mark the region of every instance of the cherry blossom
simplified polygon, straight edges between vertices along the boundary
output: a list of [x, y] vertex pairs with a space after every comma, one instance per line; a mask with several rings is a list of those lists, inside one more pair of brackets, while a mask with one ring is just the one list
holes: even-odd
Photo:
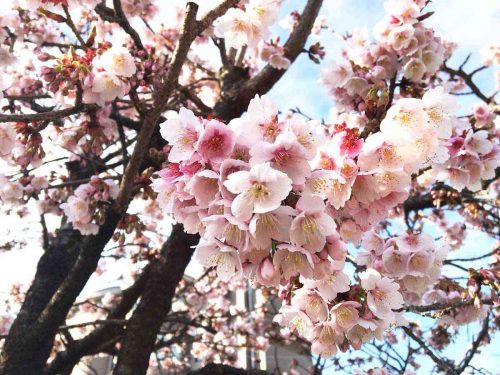
[[9, 155], [15, 146], [16, 142], [16, 138], [17, 136], [16, 131], [12, 123], [4, 123], [0, 125], [0, 156], [4, 157], [5, 156]]
[[272, 168], [269, 163], [264, 163], [253, 166], [249, 171], [240, 171], [230, 174], [224, 184], [231, 193], [238, 194], [231, 205], [232, 211], [236, 218], [247, 221], [252, 217], [252, 213], [264, 213], [272, 211], [278, 208], [280, 204], [288, 195], [291, 189], [291, 179], [285, 174]]
[[196, 256], [200, 263], [206, 266], [216, 267], [218, 277], [220, 277], [224, 282], [230, 280], [236, 272], [240, 269], [239, 260], [235, 249], [221, 243], [200, 243], [197, 247]]
[[127, 78], [131, 77], [136, 71], [136, 67], [133, 58], [128, 49], [120, 46], [114, 46], [104, 52], [99, 58], [97, 65], [105, 70]]
[[[484, 320], [470, 353], [479, 352], [499, 322], [494, 308], [498, 303], [498, 170], [500, 163], [498, 94], [481, 91], [484, 82], [476, 74], [491, 74], [498, 85], [498, 44], [488, 45], [483, 54], [484, 66], [474, 67], [474, 53], [458, 66], [454, 53], [458, 45], [445, 39], [430, 27], [435, 5], [425, 0], [391, 0], [384, 3], [385, 16], [370, 30], [365, 27], [338, 34], [317, 0], [307, 1], [303, 13], [281, 0], [167, 2], [144, 0], [104, 2], [97, 0], [9, 0], [0, 18], [0, 163], [0, 197], [8, 231], [20, 220], [22, 236], [2, 233], [1, 253], [19, 249], [43, 249], [32, 286], [15, 284], [0, 313], [2, 361], [19, 373], [55, 373], [71, 371], [75, 344], [85, 356], [73, 359], [87, 365], [92, 359], [84, 343], [110, 328], [121, 333], [96, 349], [112, 355], [116, 373], [145, 371], [190, 372], [193, 357], [212, 374], [221, 365], [237, 366], [243, 349], [251, 351], [251, 365], [274, 343], [299, 349], [315, 360], [309, 368], [292, 361], [282, 374], [319, 373], [329, 363], [337, 370], [374, 374], [419, 372], [418, 356], [432, 352], [436, 368], [448, 372], [467, 372], [472, 362], [441, 359], [464, 324]], [[297, 61], [319, 64], [321, 89], [307, 77], [284, 72]], [[318, 103], [298, 94], [293, 104], [286, 89], [300, 93], [304, 81], [314, 96], [328, 93], [332, 100]], [[120, 286], [88, 298], [84, 286], [91, 276], [93, 285], [107, 285], [110, 277]], [[25, 345], [45, 348], [33, 362], [26, 357]], [[140, 341], [147, 350], [137, 350], [137, 334], [148, 338]], [[37, 324], [24, 324], [22, 320], [36, 314]], [[324, 42], [333, 36], [337, 51]], [[472, 256], [461, 254], [466, 247], [474, 247]], [[33, 315], [34, 304], [44, 311]]]
[[173, 146], [169, 154], [169, 162], [177, 162], [190, 159], [194, 152], [199, 135], [202, 130], [202, 125], [192, 112], [183, 108], [178, 113], [170, 113], [166, 122], [162, 124], [160, 129], [161, 135]]
[[393, 314], [393, 310], [401, 308], [403, 304], [403, 299], [399, 291], [399, 286], [393, 281], [386, 277], [382, 277], [375, 269], [370, 269], [360, 274], [361, 284], [363, 288], [367, 291], [367, 301], [369, 309], [378, 317], [384, 319], [389, 317]]

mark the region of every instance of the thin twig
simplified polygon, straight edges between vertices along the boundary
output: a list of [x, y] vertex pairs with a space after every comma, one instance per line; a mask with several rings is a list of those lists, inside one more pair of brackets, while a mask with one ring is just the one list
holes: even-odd
[[113, 4], [115, 11], [116, 17], [116, 21], [133, 40], [137, 48], [141, 50], [145, 50], [144, 46], [139, 35], [135, 29], [131, 26], [127, 19], [122, 7], [121, 0], [113, 0]]
[[457, 374], [456, 370], [448, 363], [444, 360], [438, 357], [428, 346], [423, 340], [419, 337], [409, 328], [404, 326], [400, 328], [402, 328], [407, 335], [419, 344], [424, 351], [436, 364], [440, 368], [447, 371], [447, 373], [452, 374]]
[[0, 122], [21, 122], [44, 121], [52, 121], [64, 118], [75, 114], [97, 110], [99, 106], [95, 104], [84, 104], [82, 105], [64, 109], [47, 112], [28, 114], [0, 114]]
[[63, 4], [62, 6], [65, 14], [66, 16], [66, 23], [71, 30], [72, 30], [80, 44], [83, 49], [86, 49], [86, 44], [77, 28], [72, 19], [69, 11], [68, 6]]
[[458, 374], [462, 373], [467, 368], [475, 354], [476, 354], [481, 343], [488, 335], [489, 321], [489, 313], [483, 321], [482, 328], [477, 337], [472, 344], [472, 346], [462, 361], [457, 371]]

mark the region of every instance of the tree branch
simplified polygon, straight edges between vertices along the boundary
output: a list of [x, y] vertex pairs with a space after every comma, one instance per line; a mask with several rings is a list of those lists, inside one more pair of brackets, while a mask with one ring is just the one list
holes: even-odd
[[85, 104], [64, 109], [32, 114], [0, 114], [0, 122], [21, 122], [44, 121], [52, 121], [60, 119], [76, 114], [84, 112], [88, 112], [98, 110], [99, 106], [95, 104]]
[[446, 371], [447, 374], [457, 374], [456, 370], [448, 363], [443, 359], [438, 357], [428, 346], [420, 337], [418, 337], [409, 327], [401, 327], [408, 336], [418, 343], [423, 350], [435, 363], [440, 369]]
[[[472, 78], [474, 74], [468, 74], [462, 69], [462, 65], [459, 69], [453, 69], [449, 67], [444, 63], [441, 69], [442, 71], [447, 73], [451, 76], [457, 76], [463, 79], [467, 85], [476, 96], [486, 103], [489, 104], [493, 102], [492, 98], [488, 98], [485, 94], [483, 94], [479, 87], [475, 84]], [[475, 74], [479, 70], [472, 72]]]
[[489, 314], [483, 321], [482, 327], [477, 337], [472, 344], [472, 346], [462, 361], [459, 368], [457, 369], [457, 373], [460, 374], [465, 371], [465, 370], [469, 365], [474, 356], [477, 352], [482, 341], [488, 336], [489, 320]]
[[122, 7], [121, 0], [113, 0], [113, 4], [116, 16], [115, 20], [132, 39], [134, 42], [137, 48], [141, 50], [145, 50], [144, 46], [139, 35], [135, 29], [131, 26], [124, 12]]
[[[81, 339], [75, 341], [69, 345], [64, 351], [58, 352], [53, 361], [45, 368], [44, 375], [56, 375], [62, 373], [68, 373], [80, 360], [84, 356], [99, 353], [104, 345], [110, 342], [114, 339], [118, 339], [124, 330], [123, 325], [102, 325]], [[131, 287], [122, 292], [120, 301], [112, 310], [108, 315], [106, 319], [117, 320], [124, 319], [126, 315], [133, 307], [137, 300], [144, 291], [150, 270], [150, 266], [147, 266]]]
[[182, 226], [178, 224], [173, 227], [172, 233], [162, 249], [162, 259], [152, 265], [150, 275], [143, 296], [128, 323], [118, 356], [117, 364], [113, 375], [140, 375], [145, 374], [148, 366], [150, 355], [153, 350], [158, 331], [170, 309], [177, 285], [181, 279], [194, 251], [193, 247], [198, 243], [199, 236], [186, 234]]
[[190, 371], [187, 372], [186, 375], [272, 375], [266, 371], [260, 370], [255, 370], [241, 369], [237, 368], [227, 365], [211, 363], [198, 370]]
[[128, 206], [134, 184], [134, 181], [147, 152], [152, 135], [157, 125], [172, 90], [177, 83], [183, 65], [192, 42], [197, 35], [196, 16], [198, 6], [193, 3], [188, 3], [188, 9], [181, 32], [181, 36], [174, 51], [171, 65], [166, 77], [160, 88], [154, 94], [154, 106], [144, 119], [135, 147], [121, 182], [119, 195], [116, 200], [116, 207], [119, 212], [124, 212]]
[[[474, 300], [462, 300], [464, 301], [459, 301], [447, 303], [433, 303], [435, 304], [421, 306], [421, 305], [408, 306], [400, 310], [405, 311], [418, 313], [425, 312], [441, 310], [449, 310], [458, 308], [466, 306], [474, 305]], [[485, 305], [492, 305], [495, 303], [491, 300], [485, 300], [480, 302]]]

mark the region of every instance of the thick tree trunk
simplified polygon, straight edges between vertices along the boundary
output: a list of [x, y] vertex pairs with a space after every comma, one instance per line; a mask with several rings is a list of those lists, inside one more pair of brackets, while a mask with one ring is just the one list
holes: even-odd
[[[63, 271], [59, 277], [49, 276], [53, 273], [58, 273], [57, 263], [50, 264], [51, 257], [47, 256], [40, 263], [37, 274], [39, 278], [33, 285], [25, 314], [13, 325], [14, 329], [10, 331], [1, 354], [0, 363], [0, 375], [38, 375], [42, 374], [44, 366], [52, 348], [54, 339], [59, 327], [63, 322], [72, 305], [96, 267], [102, 250], [111, 237], [121, 216], [110, 209], [105, 225], [101, 226], [98, 235], [85, 237], [81, 242], [72, 242], [61, 241], [58, 245], [71, 244], [76, 248], [70, 250], [70, 254], [79, 254], [69, 273], [62, 283], [60, 278], [65, 276]], [[51, 249], [56, 255], [58, 251], [64, 252], [64, 247]], [[67, 262], [64, 266], [71, 264], [71, 256], [68, 255]], [[43, 285], [47, 285], [48, 289], [43, 291]]]
[[114, 375], [137, 375], [146, 373], [149, 362], [149, 358], [154, 346], [158, 332], [166, 316], [170, 310], [175, 291], [193, 254], [194, 247], [198, 242], [199, 236], [185, 233], [182, 225], [178, 224], [173, 227], [172, 233], [162, 249], [162, 258], [151, 266], [147, 283], [142, 297], [132, 317], [128, 322], [125, 336], [122, 342], [122, 347], [119, 353], [117, 366], [114, 371]]
[[236, 368], [228, 365], [216, 364], [212, 363], [207, 365], [201, 369], [192, 371], [188, 371], [186, 375], [272, 375], [266, 371], [258, 370], [252, 370]]
[[[84, 356], [96, 354], [103, 352], [114, 347], [115, 342], [123, 335], [124, 330], [123, 326], [113, 324], [107, 325], [105, 324], [100, 326], [86, 336], [71, 343], [64, 351], [58, 352], [55, 358], [47, 367], [44, 372], [45, 375], [69, 374], [72, 370]], [[107, 319], [124, 319], [129, 311], [132, 309], [143, 292], [147, 282], [150, 270], [150, 266], [146, 266], [142, 273], [136, 280], [133, 285], [122, 292], [120, 301], [111, 311], [108, 315]]]

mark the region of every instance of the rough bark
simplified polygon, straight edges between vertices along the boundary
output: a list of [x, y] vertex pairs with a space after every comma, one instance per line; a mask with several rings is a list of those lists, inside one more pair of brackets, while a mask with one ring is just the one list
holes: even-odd
[[178, 224], [173, 227], [172, 233], [162, 249], [162, 259], [152, 265], [144, 292], [138, 305], [127, 325], [125, 336], [122, 342], [114, 375], [137, 375], [146, 373], [150, 355], [153, 350], [157, 334], [166, 316], [170, 310], [176, 288], [181, 279], [194, 251], [194, 247], [198, 242], [199, 236], [185, 233], [182, 225]]
[[253, 370], [241, 369], [233, 367], [228, 365], [217, 364], [211, 363], [198, 370], [190, 371], [185, 375], [272, 375], [266, 371], [260, 370]]
[[[45, 368], [44, 375], [53, 375], [71, 373], [72, 370], [84, 356], [100, 353], [105, 351], [117, 341], [124, 331], [123, 327], [119, 325], [101, 325], [86, 336], [69, 344], [66, 350], [59, 352], [51, 363]], [[124, 319], [126, 315], [134, 306], [140, 296], [143, 292], [147, 282], [150, 270], [148, 265], [134, 283], [134, 284], [122, 292], [120, 301], [112, 310], [108, 315], [107, 319]]]
[[[15, 329], [10, 331], [1, 354], [0, 363], [0, 375], [40, 375], [51, 350], [55, 336], [59, 327], [64, 320], [69, 310], [96, 267], [102, 250], [113, 234], [120, 217], [115, 211], [109, 209], [105, 225], [101, 226], [98, 235], [84, 237], [82, 241], [76, 243], [74, 252], [78, 253], [78, 257], [71, 268], [70, 272], [51, 297], [53, 290], [42, 291], [45, 283], [36, 283], [37, 288], [32, 288], [30, 304], [39, 303], [32, 311], [28, 305], [26, 310], [39, 313], [30, 312], [15, 321]], [[48, 262], [51, 258], [45, 258], [42, 263], [44, 268], [39, 268], [40, 273], [46, 267], [50, 267], [49, 274], [54, 271]], [[42, 280], [51, 280], [45, 273]], [[46, 306], [42, 306], [48, 297], [50, 300]], [[50, 286], [54, 286], [57, 282], [53, 282]]]

